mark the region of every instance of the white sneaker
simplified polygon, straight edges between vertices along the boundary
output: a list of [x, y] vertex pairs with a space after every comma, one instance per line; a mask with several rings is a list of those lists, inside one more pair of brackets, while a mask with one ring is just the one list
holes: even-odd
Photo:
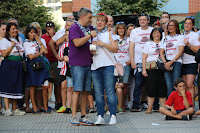
[[105, 123], [103, 116], [102, 118], [101, 115], [98, 115], [96, 119], [96, 122], [93, 124], [98, 125], [104, 125]]
[[115, 115], [112, 115], [110, 119], [109, 125], [112, 125], [117, 124], [117, 120]]
[[25, 115], [27, 113], [23, 111], [18, 110], [20, 109], [15, 109], [17, 110], [13, 111], [13, 115], [17, 116], [20, 115]]
[[5, 117], [6, 116], [11, 116], [13, 114], [9, 108], [8, 110], [7, 110], [3, 113]]
[[0, 109], [0, 114], [4, 114], [5, 113], [5, 109], [3, 108]]

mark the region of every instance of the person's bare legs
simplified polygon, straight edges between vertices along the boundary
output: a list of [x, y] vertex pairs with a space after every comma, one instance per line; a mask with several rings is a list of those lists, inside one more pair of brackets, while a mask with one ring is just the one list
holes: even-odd
[[155, 97], [149, 97], [148, 95], [147, 99], [148, 103], [148, 107], [146, 111], [145, 110], [145, 114], [149, 114], [152, 113], [153, 106], [155, 99]]
[[122, 108], [123, 98], [123, 92], [122, 91], [123, 83], [118, 83], [115, 85], [116, 91], [116, 93], [118, 101], [118, 108]]
[[9, 99], [8, 98], [4, 98], [5, 110], [8, 110], [9, 108]]
[[86, 115], [86, 111], [87, 99], [87, 91], [84, 91], [80, 94], [82, 95], [81, 98], [81, 116]]
[[12, 99], [12, 109], [14, 112], [17, 108], [17, 100], [16, 99]]
[[161, 104], [161, 107], [163, 107], [166, 101], [166, 97], [162, 98], [160, 96], [159, 100]]
[[51, 99], [52, 94], [53, 84], [52, 82], [49, 82], [48, 91], [48, 99]]
[[62, 106], [66, 107], [67, 97], [67, 80], [65, 80], [61, 82], [61, 92], [62, 102]]
[[36, 105], [39, 110], [44, 110], [43, 99], [43, 92], [42, 87], [37, 87], [35, 91], [35, 99]]
[[77, 106], [78, 104], [80, 91], [74, 91], [72, 97], [72, 117], [75, 117], [76, 116]]
[[195, 96], [195, 92], [194, 85], [195, 75], [189, 74], [182, 76], [186, 83], [186, 90], [190, 92], [192, 97], [193, 103], [194, 106]]
[[36, 87], [32, 86], [30, 88], [30, 96], [33, 108], [33, 111], [36, 112], [38, 111], [37, 108], [35, 100], [35, 88]]
[[67, 90], [67, 108], [71, 108], [72, 102], [73, 88], [74, 87], [68, 87]]
[[43, 102], [44, 108], [46, 112], [48, 109], [48, 86], [42, 86], [42, 90]]
[[25, 88], [25, 98], [26, 110], [30, 110], [29, 102], [30, 98], [30, 88]]
[[87, 95], [87, 97], [89, 105], [90, 108], [94, 108], [93, 101], [93, 96], [91, 95]]
[[180, 113], [175, 115], [173, 114], [172, 113], [170, 110], [166, 110], [168, 109], [164, 107], [160, 107], [159, 109], [160, 113], [161, 113], [168, 116], [178, 119], [182, 119], [182, 116], [187, 115], [193, 114], [194, 113], [194, 109], [191, 107], [186, 110], [185, 110]]

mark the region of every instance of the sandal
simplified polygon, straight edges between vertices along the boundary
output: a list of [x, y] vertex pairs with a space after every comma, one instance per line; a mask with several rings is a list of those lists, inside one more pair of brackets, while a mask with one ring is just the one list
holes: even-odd
[[28, 113], [32, 113], [32, 111], [29, 107], [29, 109], [25, 109], [25, 112]]

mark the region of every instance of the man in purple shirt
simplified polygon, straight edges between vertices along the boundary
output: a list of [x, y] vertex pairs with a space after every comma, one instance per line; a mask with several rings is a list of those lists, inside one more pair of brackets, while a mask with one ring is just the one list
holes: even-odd
[[[74, 89], [73, 95], [72, 98], [72, 116], [70, 120], [71, 125], [77, 126], [82, 125], [93, 125], [93, 122], [89, 120], [86, 116], [87, 93], [87, 91], [91, 91], [91, 72], [92, 54], [90, 53], [89, 46], [92, 42], [92, 38], [96, 37], [97, 35], [96, 31], [94, 31], [92, 26], [90, 26], [92, 23], [92, 11], [86, 8], [81, 8], [78, 13], [78, 17], [79, 17], [78, 21], [70, 28], [69, 33], [69, 64], [71, 67], [71, 74], [73, 79]], [[80, 92], [81, 92], [81, 118], [78, 120], [77, 116], [76, 118], [76, 113], [79, 96]]]

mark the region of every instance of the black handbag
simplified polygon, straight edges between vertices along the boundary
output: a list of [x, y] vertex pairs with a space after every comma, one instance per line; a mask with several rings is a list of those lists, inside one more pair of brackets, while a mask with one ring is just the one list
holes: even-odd
[[[156, 63], [158, 68], [159, 69], [163, 71], [166, 71], [166, 69], [164, 65], [164, 63], [160, 56], [159, 54], [159, 56]], [[164, 56], [166, 60], [166, 53], [164, 53]], [[165, 37], [163, 44], [164, 43], [166, 39]]]
[[23, 58], [20, 54], [19, 49], [18, 52], [21, 59], [22, 68], [24, 72], [27, 72], [27, 63], [26, 58]]
[[38, 71], [36, 70], [44, 69], [45, 68], [44, 63], [44, 61], [36, 61], [38, 62], [30, 63], [30, 64], [32, 68], [33, 71]]
[[199, 49], [195, 56], [195, 61], [198, 63], [200, 63], [200, 51]]
[[184, 49], [184, 53], [195, 56], [197, 54], [195, 53], [187, 46], [185, 46]]
[[158, 68], [159, 69], [163, 71], [166, 71], [166, 69], [164, 65], [164, 63], [160, 57], [159, 56], [156, 63]]

